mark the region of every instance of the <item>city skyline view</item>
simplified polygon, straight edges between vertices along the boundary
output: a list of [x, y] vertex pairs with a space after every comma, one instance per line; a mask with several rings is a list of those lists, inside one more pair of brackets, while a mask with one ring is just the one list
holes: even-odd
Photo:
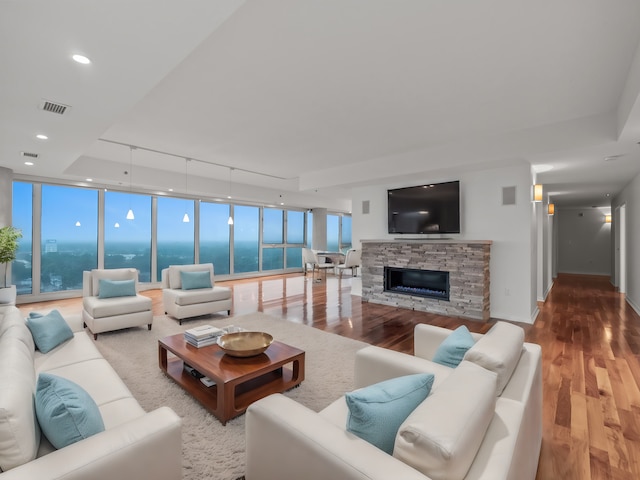
[[[156, 244], [156, 278], [152, 278], [152, 197], [148, 195], [105, 191], [103, 216], [104, 254], [104, 268], [136, 268], [139, 272], [139, 282], [159, 282], [161, 270], [173, 264], [195, 263], [196, 244], [199, 248], [198, 263], [213, 263], [216, 274], [221, 275], [302, 268], [302, 246], [311, 246], [313, 213], [296, 210], [200, 201], [169, 197], [157, 197]], [[39, 196], [31, 183], [13, 182], [13, 225], [22, 232], [16, 259], [12, 267], [12, 280], [17, 286], [19, 294], [33, 294], [33, 223], [39, 220], [40, 266], [39, 291], [44, 292], [82, 289], [82, 271], [98, 268], [98, 236], [100, 229], [99, 190], [93, 189], [42, 184]], [[351, 217], [327, 214], [327, 251], [337, 251], [351, 246]], [[40, 218], [34, 218], [33, 197], [40, 197]], [[195, 238], [196, 227], [195, 208], [199, 206], [199, 238]], [[133, 210], [134, 219], [127, 219], [128, 210]], [[230, 213], [233, 217], [233, 225], [228, 224]], [[190, 222], [182, 221], [186, 214]]]

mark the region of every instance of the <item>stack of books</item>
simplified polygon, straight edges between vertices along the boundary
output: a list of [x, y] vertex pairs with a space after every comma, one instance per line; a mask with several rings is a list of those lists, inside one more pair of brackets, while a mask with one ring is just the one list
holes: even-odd
[[222, 329], [208, 325], [205, 325], [197, 327], [191, 329], [185, 330], [184, 335], [185, 340], [190, 344], [198, 348], [205, 346], [211, 345], [216, 343], [219, 336], [225, 333]]

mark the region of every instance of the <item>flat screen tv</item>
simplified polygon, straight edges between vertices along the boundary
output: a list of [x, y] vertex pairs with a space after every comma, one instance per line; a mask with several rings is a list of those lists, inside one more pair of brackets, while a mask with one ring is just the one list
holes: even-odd
[[460, 198], [459, 181], [453, 181], [444, 183], [422, 185], [388, 190], [388, 233], [393, 234], [445, 234], [460, 233]]

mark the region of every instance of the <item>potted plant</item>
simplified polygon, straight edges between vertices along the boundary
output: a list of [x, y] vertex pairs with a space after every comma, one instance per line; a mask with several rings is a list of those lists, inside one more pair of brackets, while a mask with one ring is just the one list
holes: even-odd
[[10, 281], [8, 277], [9, 269], [9, 263], [13, 261], [16, 257], [16, 252], [18, 248], [18, 241], [22, 236], [21, 231], [13, 226], [0, 227], [0, 304], [15, 304], [16, 296], [16, 289], [15, 285], [9, 285]]

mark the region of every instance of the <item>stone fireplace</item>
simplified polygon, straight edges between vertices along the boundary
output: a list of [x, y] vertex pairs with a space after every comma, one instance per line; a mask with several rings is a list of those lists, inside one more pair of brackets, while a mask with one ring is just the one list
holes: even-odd
[[364, 301], [435, 313], [484, 321], [490, 319], [490, 287], [489, 266], [491, 241], [447, 240], [443, 239], [433, 240], [362, 240], [362, 295]]

